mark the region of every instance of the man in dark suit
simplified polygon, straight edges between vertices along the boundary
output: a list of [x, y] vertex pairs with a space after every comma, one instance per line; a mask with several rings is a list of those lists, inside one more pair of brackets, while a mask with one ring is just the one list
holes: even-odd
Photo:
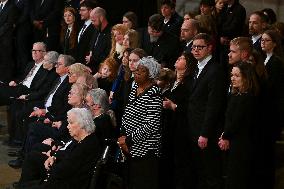
[[263, 52], [261, 48], [261, 37], [264, 30], [266, 29], [267, 25], [266, 21], [266, 17], [261, 11], [257, 11], [253, 13], [252, 13], [249, 18], [249, 33], [251, 37], [253, 42], [253, 46], [255, 50], [262, 54], [264, 58], [264, 56]]
[[171, 0], [164, 0], [161, 2], [161, 6], [160, 8], [162, 16], [163, 14], [164, 20], [164, 26], [163, 30], [174, 35], [178, 37], [180, 34], [180, 29], [183, 22], [183, 17], [180, 16], [175, 10], [175, 3]]
[[18, 98], [19, 96], [28, 94], [32, 91], [36, 91], [39, 90], [44, 83], [45, 81], [45, 77], [41, 77], [46, 74], [47, 70], [45, 70], [42, 66], [43, 62], [43, 58], [46, 53], [46, 48], [45, 44], [41, 42], [36, 42], [38, 43], [34, 43], [32, 51], [32, 57], [34, 61], [28, 64], [25, 72], [24, 77], [21, 78], [15, 81], [10, 81], [8, 84], [4, 83], [0, 83], [0, 105], [8, 105], [11, 103], [11, 99]]
[[97, 72], [99, 68], [99, 64], [102, 63], [109, 54], [111, 49], [111, 26], [110, 26], [106, 17], [106, 12], [103, 8], [99, 7], [97, 7], [92, 10], [90, 15], [91, 17], [92, 23], [96, 30], [95, 31], [90, 44], [90, 53], [86, 58], [86, 64], [91, 68], [93, 73]]
[[80, 30], [78, 36], [78, 41], [76, 53], [76, 62], [85, 63], [86, 63], [85, 57], [89, 54], [90, 44], [90, 42], [95, 31], [95, 29], [90, 18], [90, 14], [93, 8], [93, 6], [89, 1], [85, 1], [80, 4], [80, 9], [79, 13], [82, 21], [84, 22], [83, 25]]
[[146, 51], [148, 55], [152, 56], [161, 64], [165, 67], [172, 69], [174, 69], [174, 64], [180, 52], [180, 43], [179, 38], [165, 31], [163, 31], [163, 24], [164, 17], [159, 14], [153, 14], [149, 19], [147, 31], [146, 29], [144, 30], [142, 35], [141, 36], [141, 47]]
[[182, 50], [189, 53], [191, 52], [191, 50], [193, 39], [194, 36], [199, 33], [199, 22], [197, 20], [193, 19], [188, 19], [190, 20], [185, 20], [182, 25], [181, 28], [180, 38], [182, 42]]
[[16, 11], [17, 17], [15, 25], [15, 39], [16, 59], [16, 75], [18, 76], [22, 74], [25, 69], [26, 65], [26, 64], [30, 59], [29, 53], [32, 46], [32, 41], [30, 40], [32, 36], [32, 26], [30, 20], [30, 14], [29, 16], [30, 10], [30, 4], [31, 0], [17, 0], [15, 1]]
[[227, 3], [222, 10], [219, 17], [218, 16], [217, 24], [218, 32], [220, 40], [220, 64], [222, 64], [224, 68], [226, 68], [228, 59], [229, 43], [231, 39], [241, 36], [243, 36], [245, 23], [246, 19], [246, 11], [244, 7], [239, 3], [239, 0], [227, 0]]
[[[68, 55], [59, 55], [58, 62], [56, 68], [56, 72], [60, 77], [56, 80], [54, 82], [49, 93], [46, 97], [46, 99], [40, 102], [38, 107], [34, 107], [32, 111], [29, 116], [24, 118], [24, 127], [28, 130], [29, 125], [36, 124], [35, 120], [40, 119], [44, 120], [44, 124], [49, 124], [55, 121], [60, 121], [66, 119], [66, 112], [72, 107], [68, 103], [68, 96], [71, 86], [68, 80], [68, 67], [75, 62], [74, 58]], [[10, 167], [17, 168], [21, 167], [23, 161], [25, 149], [25, 145], [29, 145], [30, 141], [25, 141], [24, 145], [21, 151], [20, 157], [14, 160], [12, 160], [8, 163]], [[27, 111], [31, 111], [30, 107]]]
[[13, 61], [13, 30], [14, 30], [13, 26], [15, 23], [15, 7], [12, 0], [0, 0], [0, 45], [1, 49], [0, 54], [0, 81], [5, 81], [5, 82], [9, 81], [12, 77]]
[[192, 145], [189, 147], [192, 151], [192, 163], [191, 168], [192, 174], [192, 178], [189, 178], [189, 183], [193, 185], [186, 188], [203, 189], [221, 189], [221, 161], [220, 152], [218, 148], [217, 141], [220, 135], [223, 124], [224, 109], [225, 89], [225, 78], [224, 74], [217, 63], [212, 58], [212, 39], [208, 34], [200, 33], [195, 36], [193, 40], [192, 53], [198, 62], [198, 69], [195, 70], [194, 80], [188, 102], [189, 102], [187, 114], [190, 137]]
[[32, 0], [31, 5], [31, 20], [33, 24], [33, 32], [34, 42], [40, 41], [44, 41], [47, 45], [47, 49], [50, 50], [57, 50], [59, 45], [59, 44], [60, 22], [62, 17], [62, 14], [64, 6], [64, 1], [60, 0]]

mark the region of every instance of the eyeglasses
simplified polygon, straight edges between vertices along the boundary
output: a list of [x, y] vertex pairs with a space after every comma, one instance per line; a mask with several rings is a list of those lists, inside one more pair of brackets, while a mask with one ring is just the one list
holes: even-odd
[[264, 43], [272, 41], [273, 40], [267, 39], [261, 39], [261, 42]]
[[203, 45], [194, 45], [190, 48], [193, 50], [199, 50], [197, 51], [203, 50], [206, 46], [207, 48], [207, 45], [201, 46]]
[[44, 50], [40, 50], [32, 49], [31, 52], [46, 52]]
[[55, 65], [56, 67], [60, 66], [64, 66], [64, 63], [60, 62], [56, 62]]

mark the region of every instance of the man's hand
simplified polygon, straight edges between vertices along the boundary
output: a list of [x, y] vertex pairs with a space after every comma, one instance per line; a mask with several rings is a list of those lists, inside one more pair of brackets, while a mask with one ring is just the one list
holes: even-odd
[[37, 109], [35, 110], [31, 113], [29, 117], [35, 117], [33, 116], [40, 117], [45, 116], [46, 112], [46, 110], [44, 109]]
[[44, 167], [45, 165], [46, 170], [50, 170], [50, 168], [54, 163], [56, 158], [53, 156], [49, 157], [44, 163]]
[[22, 95], [17, 98], [21, 100], [26, 100], [26, 97], [29, 95]]
[[14, 81], [10, 81], [9, 84], [9, 86], [17, 86], [17, 83]]
[[202, 149], [206, 148], [207, 147], [208, 139], [208, 138], [201, 136], [200, 136], [198, 140], [198, 146]]

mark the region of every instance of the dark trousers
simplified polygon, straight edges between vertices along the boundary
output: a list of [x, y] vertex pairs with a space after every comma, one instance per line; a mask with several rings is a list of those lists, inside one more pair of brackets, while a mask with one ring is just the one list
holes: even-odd
[[129, 189], [158, 189], [159, 177], [159, 159], [156, 157], [142, 157], [144, 158], [131, 159], [129, 162]]
[[211, 141], [210, 143], [210, 139], [209, 139], [207, 147], [204, 149], [200, 149], [197, 143], [193, 143], [192, 148], [192, 176], [196, 178], [192, 179], [196, 181], [191, 188], [194, 189], [218, 189], [222, 188], [222, 179], [221, 174], [222, 170], [221, 159], [221, 152], [218, 147], [217, 143], [217, 139], [216, 141]]

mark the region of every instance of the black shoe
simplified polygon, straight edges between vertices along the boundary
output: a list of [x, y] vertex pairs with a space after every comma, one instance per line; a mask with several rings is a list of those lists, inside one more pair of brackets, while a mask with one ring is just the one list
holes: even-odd
[[14, 160], [10, 160], [8, 163], [9, 166], [15, 169], [17, 169], [21, 168], [23, 163], [23, 159], [22, 158], [18, 158]]
[[21, 151], [9, 151], [8, 154], [8, 156], [13, 157], [18, 157], [22, 155]]

